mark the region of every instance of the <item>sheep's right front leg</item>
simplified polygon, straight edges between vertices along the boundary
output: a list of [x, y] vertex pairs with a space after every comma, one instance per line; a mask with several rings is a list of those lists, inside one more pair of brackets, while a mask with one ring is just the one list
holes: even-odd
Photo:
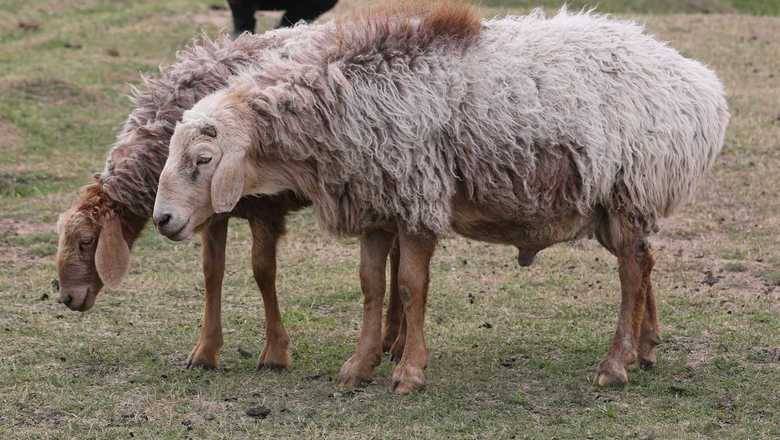
[[202, 263], [205, 282], [205, 303], [203, 319], [198, 340], [187, 361], [187, 368], [200, 367], [208, 369], [216, 368], [218, 364], [218, 356], [223, 342], [221, 322], [221, 302], [222, 284], [225, 266], [225, 253], [228, 217], [216, 219], [211, 219], [202, 232]]
[[357, 386], [371, 378], [374, 369], [381, 360], [383, 344], [382, 339], [382, 314], [385, 286], [385, 277], [387, 256], [393, 241], [393, 233], [378, 230], [365, 233], [361, 238], [360, 280], [364, 298], [364, 310], [360, 336], [356, 351], [343, 365], [339, 374], [339, 384], [347, 386]]

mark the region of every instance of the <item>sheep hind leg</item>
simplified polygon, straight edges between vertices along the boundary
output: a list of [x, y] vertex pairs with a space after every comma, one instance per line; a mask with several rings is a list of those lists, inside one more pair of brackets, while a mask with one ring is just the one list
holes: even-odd
[[389, 300], [383, 327], [383, 352], [390, 352], [398, 339], [403, 321], [403, 306], [398, 291], [398, 268], [400, 255], [397, 240], [396, 238], [390, 252], [390, 260], [391, 264], [390, 275], [391, 276]]
[[660, 342], [660, 327], [658, 322], [655, 298], [650, 277], [651, 271], [654, 264], [654, 258], [652, 252], [645, 263], [647, 266], [643, 274], [643, 284], [646, 288], [645, 296], [646, 301], [643, 320], [639, 340], [639, 364], [642, 369], [649, 369], [655, 366], [656, 360], [656, 347]]
[[394, 362], [400, 362], [403, 356], [406, 339], [406, 320], [402, 310], [401, 315], [401, 321], [399, 329], [398, 334], [389, 351], [390, 355], [390, 359]]
[[343, 365], [339, 373], [339, 384], [344, 386], [355, 387], [372, 378], [374, 368], [381, 362], [382, 350], [382, 312], [385, 288], [385, 277], [387, 257], [393, 242], [393, 234], [385, 231], [373, 231], [363, 234], [361, 241], [360, 280], [364, 298], [363, 322], [356, 351]]
[[203, 319], [198, 340], [187, 361], [187, 368], [201, 367], [207, 369], [217, 368], [219, 352], [223, 342], [221, 323], [221, 296], [225, 265], [225, 250], [228, 222], [227, 218], [210, 220], [202, 234], [202, 263], [205, 282], [205, 299]]
[[[640, 344], [640, 337], [646, 313], [646, 297], [649, 288], [650, 274], [653, 264], [653, 260], [649, 246], [641, 234], [632, 234], [630, 230], [623, 229], [620, 233], [613, 235], [621, 238], [619, 244], [609, 240], [607, 248], [617, 255], [622, 296], [617, 326], [610, 349], [606, 358], [598, 367], [596, 382], [599, 386], [622, 385], [628, 383], [627, 367], [638, 360], [638, 351]], [[601, 240], [603, 245], [606, 241]]]
[[253, 239], [252, 250], [252, 265], [254, 277], [262, 296], [264, 308], [266, 325], [266, 344], [263, 351], [258, 360], [257, 369], [285, 369], [290, 367], [291, 361], [289, 350], [289, 337], [283, 325], [276, 292], [276, 254], [278, 240], [284, 228], [254, 220], [249, 220]]

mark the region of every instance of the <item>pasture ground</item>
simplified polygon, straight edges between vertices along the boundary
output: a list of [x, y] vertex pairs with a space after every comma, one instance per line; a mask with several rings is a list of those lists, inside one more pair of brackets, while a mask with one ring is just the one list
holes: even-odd
[[[631, 383], [622, 389], [598, 389], [591, 384], [595, 367], [606, 351], [614, 326], [619, 295], [615, 259], [590, 241], [546, 249], [532, 268], [518, 268], [513, 249], [456, 239], [444, 241], [434, 261], [427, 327], [431, 358], [427, 390], [403, 398], [388, 393], [389, 360], [378, 368], [375, 382], [357, 390], [338, 389], [332, 380], [355, 345], [361, 310], [355, 240], [336, 240], [319, 232], [309, 211], [294, 216], [281, 250], [279, 285], [284, 319], [292, 340], [294, 366], [287, 372], [258, 372], [253, 368], [263, 343], [260, 299], [249, 268], [249, 231], [242, 221], [233, 221], [224, 297], [225, 346], [218, 371], [187, 370], [182, 367], [198, 333], [202, 290], [198, 243], [173, 244], [148, 229], [134, 250], [131, 272], [119, 290], [102, 292], [93, 311], [82, 315], [58, 305], [51, 286], [56, 238], [52, 225], [93, 171], [100, 170], [116, 129], [132, 106], [124, 96], [142, 73], [153, 73], [201, 28], [212, 34], [228, 23], [228, 11], [210, 8], [217, 0], [117, 1], [3, 0], [0, 13], [0, 438], [540, 438], [659, 438], [780, 438], [780, 194], [780, 18], [730, 14], [734, 12], [778, 13], [777, 1], [764, 0], [632, 1], [633, 9], [615, 9], [619, 13], [683, 12], [688, 14], [633, 15], [683, 53], [711, 65], [726, 83], [733, 116], [725, 150], [696, 201], [665, 222], [654, 240], [657, 262], [654, 279], [663, 332], [657, 369], [631, 372]], [[489, 0], [485, 15], [528, 5], [525, 1]], [[245, 410], [258, 405], [271, 410], [265, 419], [248, 417]], [[358, 0], [343, 0], [334, 14], [357, 6]], [[258, 22], [270, 28], [278, 15], [266, 14]], [[622, 2], [601, 1], [608, 8]]]

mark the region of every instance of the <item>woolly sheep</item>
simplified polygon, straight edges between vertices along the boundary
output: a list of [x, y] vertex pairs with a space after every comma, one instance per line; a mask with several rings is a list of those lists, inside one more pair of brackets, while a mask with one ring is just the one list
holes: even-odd
[[657, 222], [687, 199], [720, 152], [729, 116], [722, 85], [713, 72], [647, 35], [639, 25], [594, 14], [561, 12], [547, 19], [542, 13], [481, 21], [468, 7], [446, 5], [415, 13], [374, 13], [338, 24], [329, 38], [295, 52], [279, 51], [258, 71], [246, 70], [231, 80], [228, 87], [205, 98], [188, 111], [172, 137], [171, 152], [161, 176], [153, 217], [170, 219], [160, 232], [174, 239], [186, 239], [206, 217], [232, 209], [241, 196], [295, 191], [312, 201], [320, 224], [332, 233], [361, 236], [361, 282], [365, 297], [363, 328], [357, 349], [339, 373], [344, 384], [368, 379], [381, 356], [380, 328], [385, 258], [396, 233], [400, 250], [398, 286], [405, 313], [405, 343], [401, 360], [393, 371], [392, 388], [402, 394], [423, 386], [428, 356], [423, 329], [430, 260], [438, 239], [453, 232], [478, 240], [517, 246], [519, 263], [527, 264], [539, 250], [556, 243], [592, 235], [618, 259], [622, 296], [616, 333], [607, 356], [599, 366], [596, 381], [600, 385], [627, 383], [628, 364], [654, 365], [659, 331], [650, 277], [654, 261], [646, 237], [657, 229]]
[[[60, 301], [72, 310], [85, 311], [92, 307], [104, 284], [115, 288], [129, 268], [130, 251], [151, 215], [159, 176], [168, 153], [168, 145], [176, 123], [185, 111], [201, 98], [225, 86], [229, 77], [243, 66], [261, 66], [265, 52], [272, 47], [290, 50], [327, 31], [329, 26], [298, 26], [294, 32], [279, 30], [259, 36], [245, 35], [233, 40], [227, 37], [214, 41], [205, 38], [199, 39], [178, 54], [176, 63], [161, 70], [159, 75], [146, 78], [141, 88], [134, 91], [135, 105], [118, 135], [114, 146], [108, 156], [105, 169], [92, 183], [84, 187], [71, 207], [61, 215], [58, 224], [59, 239], [57, 261]], [[205, 308], [200, 334], [187, 362], [188, 367], [216, 368], [222, 340], [220, 307], [227, 225], [230, 216], [249, 219], [253, 237], [252, 252], [252, 269], [265, 304], [266, 345], [258, 361], [258, 367], [286, 368], [290, 366], [289, 338], [281, 320], [276, 294], [276, 245], [285, 228], [285, 215], [310, 203], [290, 192], [272, 196], [244, 198], [228, 215], [215, 215], [203, 229], [203, 268], [205, 279]], [[394, 294], [389, 305], [385, 331], [387, 350], [396, 339], [400, 322], [400, 302]]]

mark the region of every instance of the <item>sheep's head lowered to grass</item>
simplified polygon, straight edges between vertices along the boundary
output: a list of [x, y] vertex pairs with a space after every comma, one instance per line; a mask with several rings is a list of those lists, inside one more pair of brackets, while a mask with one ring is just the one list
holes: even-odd
[[129, 231], [141, 228], [123, 222], [115, 210], [111, 208], [98, 182], [84, 188], [78, 201], [60, 216], [57, 225], [59, 240], [56, 260], [57, 264], [60, 295], [60, 301], [73, 310], [86, 311], [92, 307], [98, 294], [105, 285], [113, 288], [117, 286], [129, 268], [129, 248], [137, 235]]
[[230, 98], [222, 93], [216, 93], [205, 98], [184, 114], [182, 122], [178, 124], [171, 140], [168, 157], [160, 178], [153, 217], [159, 231], [168, 238], [177, 241], [189, 239], [198, 228], [215, 213], [230, 212], [244, 193], [245, 184], [245, 160], [250, 141], [246, 129], [239, 126], [232, 115], [236, 109], [224, 101]]

